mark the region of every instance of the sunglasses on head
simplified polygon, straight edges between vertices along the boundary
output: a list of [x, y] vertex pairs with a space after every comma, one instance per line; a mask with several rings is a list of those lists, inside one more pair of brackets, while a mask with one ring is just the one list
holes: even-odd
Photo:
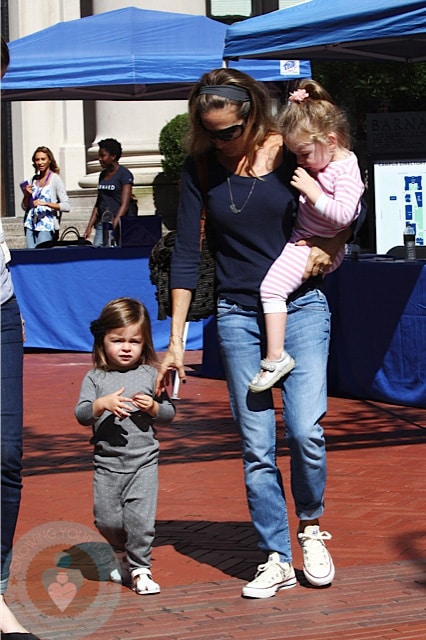
[[245, 129], [245, 124], [238, 124], [224, 129], [218, 130], [213, 130], [207, 129], [201, 122], [201, 125], [207, 134], [211, 139], [218, 139], [224, 141], [231, 141], [236, 139], [240, 137], [243, 133]]

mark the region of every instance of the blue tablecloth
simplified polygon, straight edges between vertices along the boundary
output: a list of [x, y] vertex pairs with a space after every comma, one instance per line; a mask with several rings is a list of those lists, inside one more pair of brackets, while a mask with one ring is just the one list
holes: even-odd
[[[16, 293], [26, 325], [27, 339], [25, 347], [48, 349], [90, 352], [94, 343], [89, 328], [90, 322], [99, 316], [100, 311], [109, 300], [122, 296], [130, 296], [139, 299], [146, 305], [151, 317], [155, 350], [161, 351], [166, 349], [169, 337], [169, 320], [158, 321], [154, 286], [150, 283], [148, 264], [150, 248], [102, 248], [74, 247], [12, 251], [11, 273]], [[186, 349], [202, 349], [202, 322], [190, 324]]]
[[[331, 343], [328, 370], [328, 383], [329, 395], [373, 400], [411, 406], [426, 407], [426, 263], [420, 261], [408, 263], [377, 256], [357, 262], [344, 261], [341, 267], [325, 279], [325, 287], [332, 315]], [[215, 318], [205, 321], [202, 375], [221, 379], [224, 375], [223, 368], [216, 341]], [[309, 389], [306, 397], [309, 402]]]
[[357, 262], [345, 261], [337, 271], [326, 278], [325, 283], [332, 316], [332, 334], [329, 363], [329, 391], [331, 395], [369, 399], [411, 406], [426, 407], [426, 265], [424, 261], [410, 262], [396, 261], [374, 258]]
[[[332, 314], [332, 334], [329, 363], [329, 395], [367, 399], [426, 408], [426, 263], [422, 261], [408, 263], [400, 261], [372, 258], [356, 262], [344, 261], [340, 269], [326, 277], [325, 284]], [[155, 348], [160, 352], [168, 346], [169, 320], [158, 321], [154, 287], [150, 283], [148, 265], [150, 248], [117, 248], [69, 247], [40, 250], [12, 250], [12, 275], [17, 296], [26, 321], [27, 347], [77, 351], [92, 351], [92, 337], [89, 330], [90, 321], [97, 317], [105, 303], [118, 296], [134, 296], [145, 303], [152, 319]], [[214, 317], [207, 321], [190, 324], [187, 349], [202, 349], [204, 345], [202, 375], [208, 377], [224, 377], [218, 350]]]

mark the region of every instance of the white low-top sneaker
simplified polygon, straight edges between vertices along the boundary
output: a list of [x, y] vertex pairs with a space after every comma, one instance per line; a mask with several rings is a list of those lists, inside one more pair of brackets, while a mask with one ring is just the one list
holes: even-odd
[[334, 578], [335, 570], [331, 556], [326, 547], [324, 540], [329, 540], [333, 537], [326, 531], [320, 531], [319, 525], [309, 525], [305, 527], [304, 531], [298, 534], [298, 540], [303, 552], [303, 572], [305, 577], [309, 583], [315, 586], [325, 586], [331, 584]]
[[243, 587], [242, 592], [242, 597], [255, 598], [268, 598], [274, 596], [278, 590], [294, 587], [297, 583], [292, 563], [280, 562], [279, 553], [273, 552], [269, 554], [267, 562], [258, 566], [256, 575], [254, 579]]

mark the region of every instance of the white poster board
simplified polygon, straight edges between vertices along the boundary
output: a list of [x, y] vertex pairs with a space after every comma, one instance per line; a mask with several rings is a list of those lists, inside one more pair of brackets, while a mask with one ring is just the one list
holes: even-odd
[[376, 253], [385, 254], [390, 248], [403, 244], [403, 232], [407, 222], [414, 226], [416, 233], [416, 245], [422, 245], [426, 244], [426, 215], [424, 206], [426, 187], [426, 161], [416, 160], [409, 160], [405, 161], [373, 161], [374, 181], [375, 213], [376, 233]]

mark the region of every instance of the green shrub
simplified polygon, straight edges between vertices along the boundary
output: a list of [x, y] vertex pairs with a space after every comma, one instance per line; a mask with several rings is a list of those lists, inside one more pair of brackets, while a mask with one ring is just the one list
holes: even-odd
[[186, 154], [183, 145], [183, 140], [189, 126], [189, 117], [187, 113], [176, 116], [165, 125], [160, 132], [159, 141], [159, 149], [164, 158], [161, 163], [164, 174], [171, 179], [175, 180], [179, 179], [182, 167]]

